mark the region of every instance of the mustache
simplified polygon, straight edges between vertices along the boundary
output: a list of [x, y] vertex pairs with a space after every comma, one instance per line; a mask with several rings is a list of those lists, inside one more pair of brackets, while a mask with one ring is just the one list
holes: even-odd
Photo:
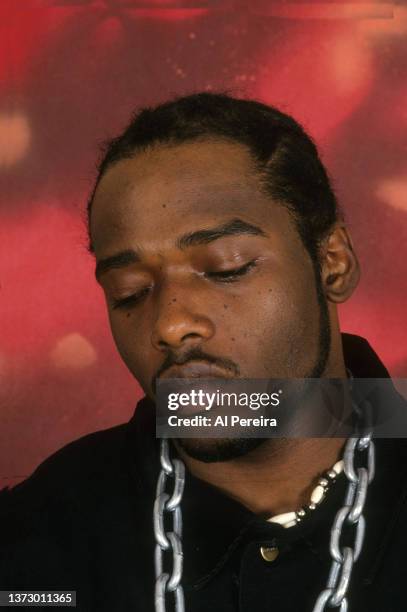
[[151, 387], [155, 395], [156, 392], [157, 381], [165, 370], [169, 369], [172, 365], [177, 365], [181, 366], [191, 361], [197, 360], [206, 362], [210, 364], [214, 364], [226, 370], [235, 376], [240, 376], [240, 369], [238, 365], [230, 359], [221, 357], [215, 357], [204, 352], [199, 347], [195, 347], [178, 356], [171, 352], [168, 353], [164, 360], [164, 361], [152, 378], [151, 383]]

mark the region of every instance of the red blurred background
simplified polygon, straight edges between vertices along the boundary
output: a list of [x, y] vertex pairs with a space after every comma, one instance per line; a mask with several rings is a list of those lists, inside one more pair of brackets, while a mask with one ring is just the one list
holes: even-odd
[[83, 434], [129, 420], [141, 391], [116, 354], [108, 327], [102, 295], [93, 278], [93, 260], [86, 250], [85, 205], [95, 172], [98, 143], [117, 133], [127, 122], [133, 109], [179, 94], [199, 90], [228, 90], [237, 95], [253, 96], [291, 113], [304, 124], [318, 143], [350, 225], [363, 270], [360, 288], [341, 312], [343, 329], [366, 336], [395, 376], [407, 376], [406, 286], [407, 142], [407, 4], [384, 2], [321, 2], [144, 0], [0, 0], [0, 487], [18, 482], [55, 449]]

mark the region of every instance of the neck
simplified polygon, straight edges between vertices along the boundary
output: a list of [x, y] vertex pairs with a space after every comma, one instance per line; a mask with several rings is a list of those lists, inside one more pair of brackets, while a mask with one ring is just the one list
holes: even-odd
[[[260, 446], [243, 457], [223, 462], [205, 463], [191, 457], [175, 442], [176, 447], [188, 470], [196, 477], [216, 487], [256, 514], [269, 516], [298, 510], [305, 504], [309, 503], [311, 493], [321, 475], [341, 459], [346, 438], [275, 438], [267, 440]], [[330, 378], [347, 378], [341, 345], [340, 331], [332, 336], [332, 351], [323, 377]]]
[[191, 473], [196, 477], [216, 487], [249, 509], [256, 514], [269, 516], [299, 509], [303, 505], [309, 502], [310, 495], [319, 476], [341, 458], [345, 439], [341, 438], [309, 438], [305, 439], [271, 439], [244, 457], [224, 462], [204, 463], [188, 456], [178, 445], [177, 450]]
[[[260, 446], [243, 457], [223, 462], [205, 463], [191, 457], [176, 444], [177, 450], [190, 472], [196, 477], [216, 487], [243, 505], [256, 514], [268, 516], [297, 510], [307, 503], [319, 477], [341, 459], [346, 438], [313, 438], [269, 439]], [[324, 375], [329, 378], [346, 378], [346, 371], [342, 353], [337, 346], [334, 354], [337, 360], [330, 362]]]

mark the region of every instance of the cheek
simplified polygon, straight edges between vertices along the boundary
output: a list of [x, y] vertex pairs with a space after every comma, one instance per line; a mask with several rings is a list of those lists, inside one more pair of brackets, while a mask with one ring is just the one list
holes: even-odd
[[279, 280], [276, 276], [264, 275], [251, 287], [250, 296], [231, 304], [225, 319], [227, 332], [225, 340], [229, 337], [235, 340], [227, 343], [241, 367], [242, 375], [258, 377], [293, 375], [295, 371], [300, 377], [303, 372], [307, 372], [318, 354], [319, 340], [319, 311], [313, 274], [307, 276], [290, 280]]
[[112, 334], [118, 351], [125, 364], [134, 376], [143, 380], [147, 377], [147, 370], [151, 361], [148, 351], [151, 347], [151, 343], [147, 342], [146, 327], [135, 323], [136, 313], [129, 311], [126, 313], [116, 313], [109, 310], [109, 318]]

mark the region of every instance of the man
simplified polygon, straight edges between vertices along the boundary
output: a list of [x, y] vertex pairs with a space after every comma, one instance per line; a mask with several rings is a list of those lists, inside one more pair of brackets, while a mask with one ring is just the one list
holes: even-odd
[[[404, 581], [407, 534], [404, 517], [407, 489], [406, 446], [403, 440], [355, 440], [357, 447], [342, 437], [279, 439], [177, 439], [166, 445], [155, 439], [155, 404], [158, 381], [167, 378], [388, 378], [388, 372], [365, 340], [340, 333], [336, 306], [349, 298], [358, 283], [359, 266], [347, 228], [341, 218], [329, 180], [312, 141], [292, 118], [260, 103], [207, 93], [188, 96], [138, 113], [123, 134], [108, 144], [88, 207], [90, 247], [96, 258], [96, 278], [105, 292], [112, 332], [120, 355], [145, 392], [130, 423], [77, 440], [51, 457], [25, 482], [1, 495], [0, 588], [11, 590], [75, 590], [80, 611], [183, 610], [192, 611], [308, 611], [332, 608], [357, 611], [386, 612], [405, 609]], [[391, 398], [397, 403], [399, 397], [391, 386]], [[376, 472], [372, 463], [375, 446]]]

